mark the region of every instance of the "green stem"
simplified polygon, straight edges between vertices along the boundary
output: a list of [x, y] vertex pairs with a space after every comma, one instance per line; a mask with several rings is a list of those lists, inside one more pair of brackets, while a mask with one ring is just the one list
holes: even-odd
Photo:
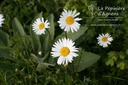
[[72, 67], [73, 71], [72, 69], [73, 72], [72, 77], [73, 81], [72, 79], [72, 85], [74, 85], [74, 80], [75, 76], [74, 67], [74, 62], [71, 63], [73, 64]]
[[66, 40], [68, 38], [67, 33], [66, 31], [65, 34]]

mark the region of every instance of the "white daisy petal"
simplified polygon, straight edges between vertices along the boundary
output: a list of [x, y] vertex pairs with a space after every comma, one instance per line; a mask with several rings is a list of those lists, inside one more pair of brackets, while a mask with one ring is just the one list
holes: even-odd
[[75, 44], [72, 40], [64, 38], [62, 39], [60, 41], [60, 39], [56, 42], [53, 44], [51, 55], [54, 57], [52, 58], [59, 57], [57, 61], [57, 62], [60, 66], [62, 64], [67, 65], [69, 61], [71, 63], [73, 61], [73, 57], [77, 57], [78, 56], [77, 51], [78, 53], [78, 48], [75, 48], [75, 46], [72, 46]]
[[50, 28], [49, 24], [50, 26], [50, 24], [47, 19], [45, 22], [43, 17], [41, 18], [37, 18], [32, 25], [34, 32], [38, 35], [45, 34], [46, 28]]
[[75, 11], [72, 13], [73, 17], [76, 13], [76, 10], [73, 10]]
[[57, 62], [60, 66], [63, 62], [64, 61], [66, 60], [62, 57], [59, 57], [57, 61]]
[[73, 55], [67, 57], [67, 58], [69, 62], [72, 62], [73, 58], [72, 56]]
[[74, 17], [78, 16], [80, 13], [79, 12], [75, 14]]
[[3, 24], [5, 19], [4, 18], [3, 14], [0, 14], [0, 27], [2, 27], [2, 23]]
[[[78, 31], [79, 27], [80, 29], [80, 23], [79, 25], [77, 21], [83, 20], [80, 18], [74, 18], [76, 17], [81, 13], [76, 13], [76, 10], [72, 11], [73, 10], [68, 10], [68, 11], [64, 9], [64, 10], [60, 16], [60, 18], [58, 22], [60, 27], [62, 27], [60, 28], [67, 32], [69, 32], [71, 30], [73, 32]], [[77, 23], [77, 24], [76, 25], [76, 23]]]
[[110, 37], [109, 36], [108, 41], [112, 41], [113, 39], [114, 38]]
[[75, 18], [75, 21], [79, 21], [83, 19], [80, 18]]
[[101, 46], [103, 46], [103, 48], [108, 47], [108, 44], [111, 44], [111, 41], [113, 41], [113, 39], [110, 34], [109, 36], [109, 33], [103, 34], [104, 33], [100, 34], [99, 34], [98, 38], [97, 36], [98, 44]]

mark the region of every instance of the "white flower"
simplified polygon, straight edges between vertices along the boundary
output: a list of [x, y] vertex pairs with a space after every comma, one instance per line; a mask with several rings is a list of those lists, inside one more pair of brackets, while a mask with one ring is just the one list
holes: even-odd
[[49, 24], [50, 24], [47, 19], [45, 22], [43, 17], [41, 18], [37, 18], [32, 25], [34, 32], [38, 35], [45, 34], [45, 32], [46, 28], [50, 28]]
[[105, 47], [103, 48], [108, 47], [108, 44], [112, 44], [109, 42], [113, 41], [113, 38], [111, 36], [111, 34], [110, 36], [107, 32], [106, 34], [99, 34], [98, 39], [97, 37], [98, 43], [99, 45]]
[[4, 18], [3, 14], [0, 14], [0, 27], [2, 27], [2, 23], [3, 24], [5, 19]]
[[60, 27], [62, 27], [60, 28], [65, 30], [63, 31], [69, 32], [71, 29], [72, 32], [77, 31], [79, 30], [80, 26], [80, 25], [77, 21], [83, 20], [80, 18], [75, 18], [81, 13], [76, 13], [76, 9], [75, 11], [68, 10], [68, 11], [64, 9], [64, 11], [63, 11], [61, 16], [60, 14], [60, 18], [58, 22]]
[[75, 44], [72, 40], [64, 38], [61, 40], [60, 39], [56, 42], [55, 42], [54, 46], [53, 44], [51, 55], [52, 53], [53, 58], [58, 57], [59, 57], [57, 62], [60, 66], [62, 64], [67, 65], [69, 61], [71, 63], [73, 59], [73, 57], [77, 57], [79, 55], [75, 52], [78, 52], [78, 48], [77, 48], [73, 45]]

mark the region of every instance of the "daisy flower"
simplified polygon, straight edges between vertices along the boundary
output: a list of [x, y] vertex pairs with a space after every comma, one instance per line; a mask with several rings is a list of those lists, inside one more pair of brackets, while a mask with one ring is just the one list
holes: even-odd
[[60, 29], [65, 29], [63, 30], [67, 32], [71, 30], [72, 32], [77, 31], [78, 31], [78, 30], [80, 27], [80, 25], [77, 21], [83, 20], [80, 18], [75, 18], [81, 13], [76, 13], [76, 9], [75, 11], [68, 10], [68, 11], [64, 9], [64, 10], [60, 16], [60, 18], [58, 22], [60, 27], [62, 28]]
[[43, 17], [41, 18], [37, 18], [32, 25], [34, 32], [38, 35], [45, 34], [45, 32], [46, 28], [50, 28], [49, 24], [50, 24], [47, 19], [45, 22]]
[[111, 34], [110, 36], [107, 32], [106, 34], [99, 34], [98, 39], [97, 37], [98, 43], [100, 46], [103, 46], [103, 48], [108, 47], [108, 44], [112, 44], [109, 42], [113, 41], [113, 38], [111, 36]]
[[0, 27], [2, 27], [2, 23], [3, 24], [5, 19], [4, 18], [3, 14], [0, 14]]
[[79, 55], [75, 52], [78, 52], [78, 48], [77, 48], [73, 45], [75, 44], [72, 40], [64, 38], [61, 40], [60, 39], [56, 42], [55, 42], [54, 46], [53, 44], [51, 55], [52, 53], [53, 58], [58, 57], [59, 57], [57, 61], [57, 62], [59, 65], [63, 64], [64, 65], [68, 65], [68, 62], [72, 63], [71, 62], [73, 61], [73, 57], [77, 57]]

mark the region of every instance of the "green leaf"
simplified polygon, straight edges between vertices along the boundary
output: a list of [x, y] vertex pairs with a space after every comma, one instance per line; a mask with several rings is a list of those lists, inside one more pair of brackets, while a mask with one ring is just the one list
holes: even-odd
[[[78, 31], [73, 33], [70, 31], [67, 33], [67, 37], [73, 40], [74, 41], [84, 34], [85, 32], [88, 28], [84, 25], [83, 27], [82, 25]], [[63, 31], [63, 33], [57, 36], [55, 40], [56, 41], [57, 40], [65, 37], [65, 33]]]
[[126, 55], [128, 55], [128, 49], [126, 49]]
[[124, 60], [125, 59], [125, 55], [121, 54], [119, 56], [120, 59]]
[[50, 66], [53, 66], [51, 67], [55, 66], [55, 65], [47, 63], [40, 63], [42, 62], [38, 63], [36, 70], [39, 72], [41, 72]]
[[70, 31], [67, 33], [68, 38], [72, 39], [74, 41], [80, 37], [80, 36], [84, 34], [84, 33], [88, 28], [84, 25], [83, 27], [82, 25], [78, 31], [73, 33]]
[[14, 34], [17, 35], [24, 36], [25, 34], [24, 30], [21, 24], [16, 17], [15, 17], [12, 22], [12, 26]]
[[57, 40], [61, 39], [65, 37], [65, 33], [63, 31], [63, 33], [57, 36], [54, 41], [59, 41]]
[[125, 63], [123, 61], [117, 64], [117, 68], [121, 68], [119, 69], [123, 70], [125, 69]]
[[116, 56], [114, 56], [112, 57], [113, 61], [115, 61], [119, 58]]
[[30, 32], [31, 40], [33, 51], [36, 53], [39, 48], [41, 47], [41, 43], [38, 35], [36, 35], [31, 29]]
[[50, 33], [50, 35], [53, 41], [55, 29], [54, 26], [54, 18], [53, 14], [50, 14], [48, 18], [48, 20], [50, 23], [50, 28], [48, 30]]
[[5, 70], [3, 71], [14, 70], [16, 68], [14, 67], [15, 65], [7, 61], [0, 61], [0, 69]]
[[44, 7], [47, 12], [45, 13], [51, 12], [49, 11], [53, 10], [54, 7], [52, 7], [56, 5], [55, 4], [54, 0], [46, 0], [42, 1], [42, 3], [43, 9]]
[[108, 54], [108, 56], [112, 57], [113, 55], [114, 57], [116, 53], [114, 51], [110, 51]]
[[114, 64], [114, 60], [110, 58], [110, 60], [109, 58], [106, 62], [107, 67], [108, 65], [113, 66]]
[[81, 56], [76, 57], [74, 60], [74, 72], [79, 72], [90, 66], [97, 61], [99, 61], [97, 60], [101, 57], [100, 56], [90, 52], [83, 52], [79, 55]]
[[13, 56], [12, 58], [11, 55], [11, 49], [7, 47], [3, 46], [0, 46], [0, 57], [4, 57], [5, 59], [14, 60]]
[[9, 35], [6, 33], [0, 30], [0, 44], [8, 46], [9, 40]]
[[42, 18], [42, 13], [44, 12], [41, 12], [35, 16], [34, 20], [38, 18]]
[[41, 57], [36, 56], [35, 54], [31, 53], [31, 58], [30, 59], [31, 61], [39, 63], [42, 62], [42, 61], [44, 57], [43, 58]]
[[45, 36], [43, 42], [43, 47], [45, 54], [48, 54], [46, 53], [50, 51], [51, 44], [50, 37], [51, 36], [47, 33], [45, 33]]

